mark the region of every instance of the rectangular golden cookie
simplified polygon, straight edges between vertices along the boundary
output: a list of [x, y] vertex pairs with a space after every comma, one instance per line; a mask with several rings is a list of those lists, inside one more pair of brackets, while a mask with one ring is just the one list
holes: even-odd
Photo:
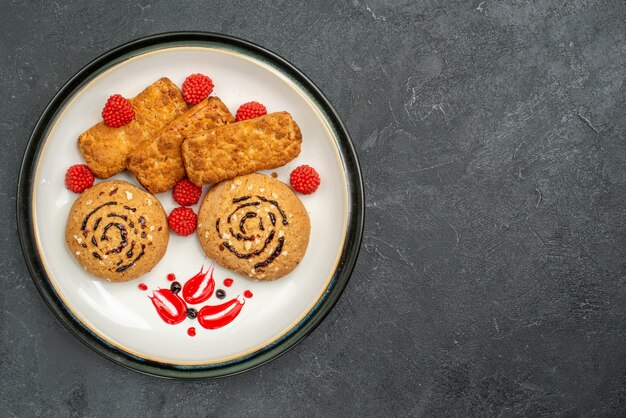
[[135, 112], [135, 118], [127, 125], [117, 128], [110, 127], [101, 122], [92, 127], [78, 137], [78, 148], [89, 167], [96, 176], [102, 178], [107, 178], [126, 169], [128, 156], [136, 145], [152, 138], [169, 122], [187, 110], [187, 106], [178, 87], [169, 78], [161, 78], [146, 88], [134, 98], [129, 99]]
[[301, 149], [302, 134], [299, 127], [288, 112], [277, 112], [257, 118], [226, 125], [213, 129], [202, 135], [190, 138], [184, 141], [182, 149], [183, 159], [188, 177], [196, 185], [208, 184], [261, 170], [276, 168], [284, 165], [298, 156]]
[[219, 126], [234, 122], [234, 118], [228, 109], [218, 97], [209, 97], [191, 108], [166, 126], [157, 136], [154, 140], [149, 139], [131, 152], [128, 162], [128, 168], [145, 188], [153, 194], [160, 193], [172, 188], [177, 181], [185, 177], [185, 169], [182, 158], [181, 149], [184, 139], [200, 135]]

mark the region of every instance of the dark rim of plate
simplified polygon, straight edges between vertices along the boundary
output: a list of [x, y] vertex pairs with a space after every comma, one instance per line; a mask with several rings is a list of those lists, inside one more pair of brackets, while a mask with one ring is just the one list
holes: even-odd
[[[17, 214], [18, 230], [23, 254], [33, 280], [39, 292], [49, 307], [68, 330], [89, 347], [109, 360], [146, 374], [172, 378], [197, 378], [220, 377], [237, 374], [259, 366], [283, 354], [310, 334], [326, 316], [338, 300], [349, 279], [357, 259], [361, 243], [364, 220], [364, 202], [362, 176], [356, 152], [349, 133], [331, 104], [313, 82], [293, 65], [273, 52], [251, 42], [223, 34], [200, 32], [173, 32], [153, 35], [129, 42], [101, 55], [76, 73], [54, 96], [37, 122], [28, 142], [22, 162], [18, 183], [17, 198]], [[254, 56], [279, 68], [307, 91], [325, 113], [338, 139], [338, 146], [345, 165], [350, 204], [347, 229], [343, 248], [333, 277], [323, 296], [305, 318], [280, 339], [249, 355], [219, 364], [186, 366], [162, 363], [141, 358], [114, 347], [93, 333], [78, 320], [63, 303], [49, 281], [36, 246], [32, 213], [33, 175], [49, 128], [68, 99], [85, 83], [106, 69], [129, 58], [149, 51], [178, 46], [211, 46], [217, 44]]]

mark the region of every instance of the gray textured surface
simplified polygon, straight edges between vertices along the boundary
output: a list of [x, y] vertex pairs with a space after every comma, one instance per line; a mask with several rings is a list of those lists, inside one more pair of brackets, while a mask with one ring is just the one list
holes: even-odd
[[[626, 4], [622, 1], [552, 1], [542, 2], [450, 1], [438, 0], [386, 2], [372, 0], [340, 3], [286, 2], [261, 5], [245, 1], [205, 5], [190, 1], [132, 2], [39, 2], [3, 1], [0, 7], [1, 142], [1, 224], [0, 415], [39, 416], [172, 416], [220, 415], [233, 416], [376, 416], [561, 415], [616, 416], [626, 414], [626, 105]], [[189, 382], [169, 381], [144, 376], [113, 364], [93, 353], [67, 332], [47, 310], [30, 279], [17, 244], [14, 202], [19, 161], [34, 123], [55, 91], [85, 63], [118, 44], [147, 34], [184, 29], [218, 31], [250, 39], [269, 48], [296, 64], [320, 86], [341, 113], [359, 149], [367, 193], [367, 217], [363, 250], [349, 287], [329, 317], [306, 341], [270, 365], [226, 380]]]

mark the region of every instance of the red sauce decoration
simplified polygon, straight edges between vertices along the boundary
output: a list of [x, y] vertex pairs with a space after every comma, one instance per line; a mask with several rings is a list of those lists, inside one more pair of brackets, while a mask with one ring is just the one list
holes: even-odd
[[[172, 273], [167, 274], [167, 280], [171, 282], [174, 289], [158, 289], [153, 291], [152, 296], [148, 296], [161, 319], [168, 324], [174, 325], [183, 322], [187, 317], [191, 320], [197, 319], [200, 326], [206, 329], [213, 330], [221, 328], [231, 323], [240, 313], [247, 299], [252, 298], [254, 294], [249, 290], [245, 290], [243, 297], [239, 296], [219, 305], [208, 305], [188, 308], [188, 305], [198, 305], [204, 303], [214, 294], [215, 282], [213, 275], [214, 270], [213, 265], [203, 272], [203, 265], [198, 273], [186, 281], [182, 287], [176, 280], [176, 275]], [[225, 287], [231, 287], [234, 283], [233, 278], [226, 278], [222, 281]], [[196, 327], [188, 327], [187, 334], [192, 337], [196, 335]], [[218, 289], [218, 299], [224, 298], [226, 294], [223, 289]], [[145, 283], [139, 283], [138, 288], [143, 291], [149, 290]]]
[[198, 304], [203, 302], [210, 298], [213, 293], [215, 285], [215, 282], [213, 278], [213, 267], [210, 267], [206, 272], [202, 272], [202, 266], [200, 272], [195, 275], [184, 284], [182, 292], [183, 299], [190, 304]]
[[213, 330], [217, 329], [229, 324], [237, 317], [246, 301], [237, 299], [239, 298], [235, 298], [227, 302], [219, 305], [208, 305], [203, 307], [198, 313], [197, 319], [202, 327]]
[[153, 292], [153, 296], [149, 297], [159, 315], [166, 323], [174, 325], [183, 321], [186, 317], [186, 312], [187, 308], [184, 301], [180, 297], [173, 293], [168, 289], [159, 289], [154, 291]]

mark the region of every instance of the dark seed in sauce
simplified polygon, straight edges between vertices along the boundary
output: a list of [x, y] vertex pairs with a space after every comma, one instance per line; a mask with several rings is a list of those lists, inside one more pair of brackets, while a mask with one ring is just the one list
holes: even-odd
[[198, 313], [197, 309], [193, 308], [188, 308], [186, 312], [186, 316], [190, 319], [194, 319], [196, 318]]
[[170, 288], [171, 292], [175, 294], [179, 293], [180, 292], [182, 288], [181, 284], [177, 281], [175, 281], [171, 284]]

